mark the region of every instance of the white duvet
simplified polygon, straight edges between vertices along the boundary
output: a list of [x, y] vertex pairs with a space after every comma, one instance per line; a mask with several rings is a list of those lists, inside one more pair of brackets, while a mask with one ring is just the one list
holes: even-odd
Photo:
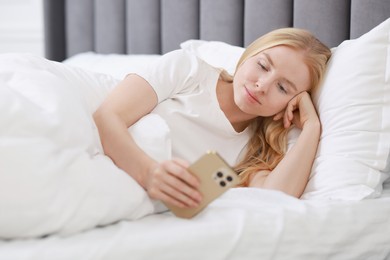
[[[0, 238], [35, 237], [53, 233], [64, 234], [76, 233], [99, 225], [103, 225], [126, 219], [130, 220], [137, 219], [152, 212], [153, 207], [144, 190], [130, 177], [115, 166], [109, 158], [103, 155], [98, 133], [92, 118], [92, 114], [110, 90], [118, 81], [111, 76], [89, 72], [38, 57], [20, 54], [0, 54], [0, 213]], [[158, 138], [170, 132], [164, 126], [163, 122], [156, 121], [163, 126], [158, 133], [153, 128], [145, 129], [140, 122], [133, 131], [138, 138], [161, 146], [155, 151], [151, 151], [153, 156], [161, 157], [161, 153], [168, 157], [169, 140]], [[148, 133], [150, 138], [144, 138]]]

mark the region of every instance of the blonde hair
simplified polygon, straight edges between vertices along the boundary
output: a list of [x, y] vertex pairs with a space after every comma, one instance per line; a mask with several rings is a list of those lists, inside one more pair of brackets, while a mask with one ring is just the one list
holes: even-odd
[[[305, 30], [296, 28], [283, 28], [269, 32], [256, 40], [248, 46], [237, 63], [236, 70], [249, 58], [267, 49], [281, 45], [289, 47], [302, 52], [304, 57], [304, 61], [309, 70], [310, 82], [309, 92], [313, 91], [319, 86], [324, 74], [327, 62], [331, 55], [331, 50], [309, 32]], [[254, 134], [248, 143], [246, 153], [242, 161], [235, 166], [235, 170], [239, 173], [241, 180], [240, 186], [247, 186], [252, 175], [262, 170], [272, 171], [283, 158], [286, 152], [287, 142], [287, 134], [289, 130], [284, 128], [282, 120], [274, 121], [271, 116], [266, 118], [258, 118], [252, 124]], [[233, 82], [233, 77], [224, 70], [221, 74], [222, 79], [229, 82]]]

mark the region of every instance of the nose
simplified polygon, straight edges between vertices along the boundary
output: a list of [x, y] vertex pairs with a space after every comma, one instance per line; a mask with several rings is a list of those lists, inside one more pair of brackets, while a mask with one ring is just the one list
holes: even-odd
[[256, 83], [255, 82], [256, 91], [262, 92], [265, 93], [267, 92], [269, 88], [269, 84], [264, 80], [258, 79]]

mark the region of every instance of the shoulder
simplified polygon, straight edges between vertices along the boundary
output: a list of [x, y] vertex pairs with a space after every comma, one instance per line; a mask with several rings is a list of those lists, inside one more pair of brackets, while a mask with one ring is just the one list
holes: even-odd
[[193, 53], [180, 49], [178, 49], [165, 54], [151, 63], [143, 70], [138, 72], [137, 74], [146, 80], [150, 84], [157, 94], [159, 102], [160, 101], [164, 100], [176, 94], [181, 93], [191, 92], [202, 82], [209, 77], [213, 70], [211, 66], [207, 64]]
[[212, 74], [219, 70], [213, 67], [206, 62], [200, 58], [194, 53], [186, 50], [179, 49], [170, 52], [163, 55], [159, 61], [156, 61], [156, 64], [152, 64], [151, 67], [152, 67], [149, 71], [153, 73], [157, 77], [164, 78], [165, 83], [167, 80], [181, 85], [185, 83], [185, 85], [198, 83], [209, 77], [211, 73]]

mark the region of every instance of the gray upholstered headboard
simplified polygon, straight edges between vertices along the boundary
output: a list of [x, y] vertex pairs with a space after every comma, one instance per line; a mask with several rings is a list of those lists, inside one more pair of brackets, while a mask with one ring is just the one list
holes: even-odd
[[60, 61], [79, 52], [94, 51], [100, 53], [161, 54], [179, 48], [180, 43], [189, 39], [217, 40], [240, 46], [245, 46], [259, 36], [273, 29], [284, 27], [298, 27], [308, 29], [330, 47], [336, 46], [344, 40], [358, 37], [386, 19], [390, 17], [390, 0], [44, 0], [45, 28], [45, 45], [47, 58]]

